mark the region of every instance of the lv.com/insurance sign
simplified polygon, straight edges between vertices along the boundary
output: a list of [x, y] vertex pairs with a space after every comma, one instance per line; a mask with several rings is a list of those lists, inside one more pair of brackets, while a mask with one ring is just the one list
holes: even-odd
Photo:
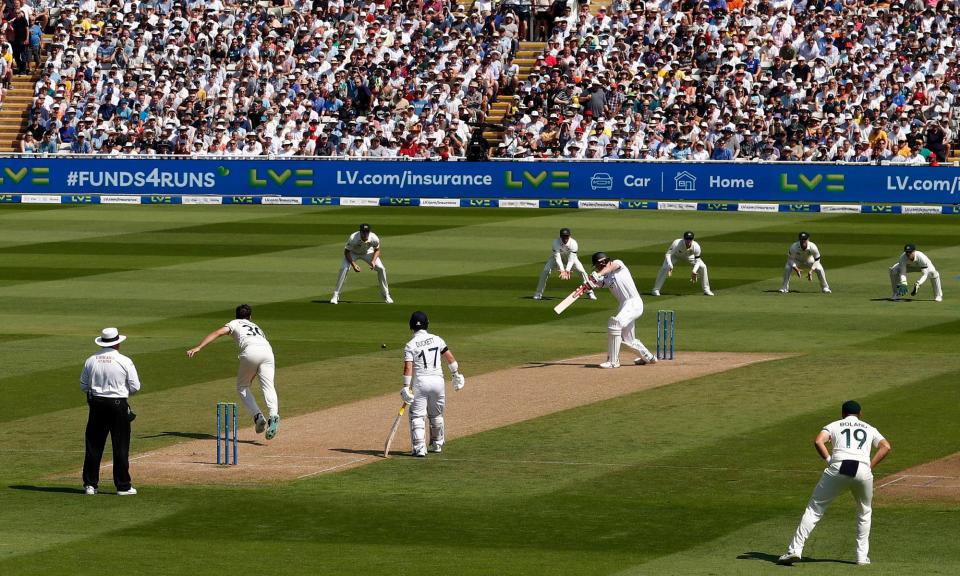
[[318, 196], [452, 198], [517, 198], [627, 200], [637, 199], [714, 201], [719, 200], [805, 202], [911, 203], [952, 204], [960, 202], [960, 169], [952, 167], [928, 167], [759, 163], [551, 162], [473, 162], [301, 160], [277, 159], [170, 159], [75, 157], [23, 157], [0, 158], [0, 193], [39, 194], [98, 194], [238, 195], [307, 197]]

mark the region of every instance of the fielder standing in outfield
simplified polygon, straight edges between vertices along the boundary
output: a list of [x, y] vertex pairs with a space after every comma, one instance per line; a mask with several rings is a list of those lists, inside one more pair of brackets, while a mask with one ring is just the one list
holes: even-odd
[[[239, 348], [239, 365], [237, 377], [237, 390], [247, 410], [253, 417], [257, 434], [265, 432], [266, 440], [272, 440], [278, 432], [279, 423], [278, 398], [274, 385], [275, 365], [273, 350], [264, 333], [258, 325], [252, 322], [252, 308], [245, 303], [236, 308], [235, 319], [209, 334], [195, 347], [188, 350], [187, 354], [191, 359], [206, 346], [218, 338], [228, 334], [232, 335]], [[250, 387], [255, 376], [259, 378], [262, 394], [268, 410], [269, 418], [264, 418]]]
[[593, 286], [609, 288], [620, 304], [617, 314], [608, 319], [608, 360], [599, 366], [606, 369], [620, 367], [619, 354], [621, 343], [638, 352], [642, 357], [634, 359], [634, 363], [639, 365], [656, 363], [658, 359], [635, 336], [635, 321], [643, 314], [643, 302], [628, 269], [621, 260], [611, 260], [605, 252], [593, 253], [592, 262], [595, 271], [589, 280]]
[[[559, 238], [554, 240], [552, 246], [552, 255], [546, 262], [540, 276], [539, 282], [533, 300], [541, 300], [549, 276], [555, 267], [559, 272], [560, 278], [566, 280], [570, 278], [571, 269], [576, 269], [581, 276], [583, 282], [587, 282], [588, 275], [578, 258], [578, 243], [571, 235], [570, 228], [561, 228]], [[586, 295], [592, 300], [597, 300], [594, 292], [590, 289]], [[567, 257], [567, 264], [563, 265], [563, 257]]]
[[100, 476], [100, 466], [107, 436], [110, 435], [113, 453], [113, 479], [118, 495], [137, 495], [137, 490], [132, 486], [129, 471], [129, 450], [132, 420], [135, 416], [129, 408], [128, 397], [139, 392], [141, 385], [136, 368], [132, 360], [119, 352], [120, 345], [126, 338], [116, 328], [104, 328], [95, 342], [102, 350], [86, 359], [80, 378], [80, 389], [86, 394], [89, 411], [85, 434], [85, 455], [82, 476], [86, 495], [97, 495]]
[[444, 442], [444, 419], [445, 393], [443, 373], [440, 358], [446, 363], [451, 373], [451, 379], [454, 390], [458, 391], [464, 387], [465, 380], [459, 369], [457, 361], [442, 338], [427, 331], [429, 322], [426, 313], [417, 310], [410, 316], [409, 327], [413, 332], [413, 336], [404, 349], [403, 386], [400, 394], [403, 401], [410, 404], [409, 417], [412, 451], [412, 456], [423, 457], [427, 454], [425, 434], [425, 418], [429, 418], [430, 426], [430, 451], [437, 453], [441, 453]]
[[686, 231], [681, 238], [675, 239], [666, 252], [664, 262], [658, 274], [652, 292], [652, 296], [660, 296], [660, 291], [667, 277], [672, 275], [674, 267], [674, 259], [685, 258], [692, 267], [691, 282], [696, 283], [699, 275], [702, 275], [702, 284], [704, 296], [714, 296], [710, 288], [707, 267], [701, 258], [701, 247], [694, 239], [695, 234], [691, 231]]
[[917, 250], [913, 244], [906, 244], [898, 261], [889, 270], [891, 284], [893, 292], [891, 298], [893, 300], [898, 300], [907, 294], [907, 272], [921, 272], [921, 276], [915, 283], [911, 291], [911, 296], [916, 296], [921, 286], [929, 276], [934, 292], [934, 298], [936, 302], [941, 302], [944, 298], [939, 274], [931, 260], [922, 252]]
[[796, 273], [798, 278], [802, 278], [800, 267], [802, 265], [807, 268], [807, 281], [812, 280], [812, 274], [816, 272], [823, 293], [831, 293], [821, 261], [821, 255], [817, 245], [809, 240], [809, 234], [801, 231], [798, 236], [798, 241], [793, 243], [788, 250], [788, 258], [784, 268], [783, 282], [780, 293], [789, 293], [789, 285], [792, 274]]
[[393, 300], [390, 296], [387, 281], [386, 271], [381, 259], [380, 241], [377, 235], [372, 232], [369, 224], [361, 224], [359, 230], [350, 236], [344, 248], [344, 257], [339, 272], [335, 290], [330, 300], [330, 304], [337, 304], [344, 282], [350, 268], [359, 273], [361, 270], [356, 261], [363, 260], [368, 264], [371, 270], [376, 270], [379, 280], [382, 297], [387, 304], [392, 304]]
[[[877, 429], [861, 420], [861, 406], [852, 400], [842, 404], [842, 419], [825, 425], [814, 440], [815, 448], [827, 465], [809, 501], [805, 512], [786, 553], [778, 558], [778, 563], [789, 565], [801, 560], [804, 544], [832, 501], [843, 491], [850, 489], [858, 505], [857, 521], [857, 563], [861, 565], [870, 564], [869, 554], [869, 538], [871, 526], [873, 488], [873, 469], [886, 457], [892, 447]], [[832, 455], [825, 446], [828, 441], [833, 449]], [[877, 450], [871, 459], [871, 451], [875, 446]]]

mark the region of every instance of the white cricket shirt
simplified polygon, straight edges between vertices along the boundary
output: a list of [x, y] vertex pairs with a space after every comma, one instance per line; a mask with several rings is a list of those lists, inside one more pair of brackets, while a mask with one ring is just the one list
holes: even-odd
[[80, 377], [81, 390], [85, 393], [91, 392], [94, 396], [112, 398], [126, 398], [139, 391], [141, 385], [139, 379], [137, 371], [132, 360], [113, 348], [105, 348], [89, 357], [86, 361]]
[[690, 248], [687, 247], [682, 237], [673, 242], [666, 252], [667, 258], [672, 266], [674, 258], [685, 258], [691, 265], [695, 264], [696, 260], [700, 257], [701, 253], [700, 245], [695, 240], [691, 241]]
[[558, 267], [563, 268], [562, 257], [568, 257], [568, 265], [565, 269], [569, 271], [572, 267], [572, 263], [569, 257], [572, 255], [576, 257], [578, 250], [578, 245], [575, 239], [570, 237], [565, 245], [559, 237], [553, 241], [552, 249], [554, 257], [557, 263]]
[[818, 248], [815, 243], [808, 241], [806, 250], [801, 247], [801, 242], [797, 241], [792, 244], [788, 251], [788, 257], [791, 262], [800, 262], [808, 264], [812, 264], [821, 257]]
[[613, 262], [619, 265], [619, 269], [606, 275], [601, 286], [608, 288], [621, 304], [630, 299], [641, 297], [626, 265], [620, 260], [614, 260]]
[[418, 330], [404, 348], [404, 361], [413, 362], [414, 370], [414, 376], [418, 377], [433, 376], [443, 377], [443, 373], [441, 360], [443, 354], [449, 349], [441, 337], [431, 334], [425, 330]]
[[855, 460], [867, 464], [871, 461], [871, 449], [877, 447], [884, 438], [877, 429], [867, 423], [860, 420], [853, 414], [845, 418], [831, 423], [823, 428], [830, 436], [832, 447], [831, 461], [844, 460]]
[[366, 241], [363, 240], [359, 231], [352, 233], [345, 246], [345, 249], [350, 251], [354, 255], [359, 256], [373, 253], [381, 245], [378, 237], [375, 233], [370, 232]]
[[911, 261], [906, 252], [902, 253], [898, 262], [901, 281], [905, 281], [905, 277], [908, 271], [913, 272], [919, 271], [927, 273], [937, 271], [931, 260], [921, 251], [914, 251], [915, 259]]
[[239, 319], [235, 319], [225, 325], [229, 332], [236, 342], [242, 354], [249, 347], [271, 347], [264, 333], [259, 326], [249, 320]]

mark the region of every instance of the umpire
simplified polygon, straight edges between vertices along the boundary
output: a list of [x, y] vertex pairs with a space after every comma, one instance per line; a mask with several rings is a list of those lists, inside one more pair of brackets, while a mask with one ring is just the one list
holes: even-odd
[[86, 495], [97, 494], [100, 474], [100, 466], [107, 436], [111, 436], [113, 455], [113, 477], [118, 495], [135, 495], [138, 491], [132, 486], [129, 471], [129, 449], [131, 429], [130, 423], [135, 416], [129, 408], [127, 397], [138, 392], [141, 385], [133, 361], [119, 352], [120, 344], [127, 338], [114, 327], [103, 329], [101, 335], [94, 342], [103, 349], [86, 360], [80, 379], [81, 389], [87, 396], [89, 414], [85, 434], [85, 457], [83, 469], [83, 479]]

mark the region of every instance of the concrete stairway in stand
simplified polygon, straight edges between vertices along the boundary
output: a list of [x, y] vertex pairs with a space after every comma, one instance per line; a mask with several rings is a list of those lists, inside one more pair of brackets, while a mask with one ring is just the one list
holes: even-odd
[[[513, 60], [519, 66], [518, 79], [521, 84], [526, 81], [536, 62], [537, 57], [542, 54], [546, 46], [545, 42], [522, 41]], [[486, 123], [497, 124], [502, 124], [509, 113], [513, 102], [512, 96], [502, 95], [491, 106], [486, 119]], [[484, 132], [484, 136], [492, 146], [497, 146], [502, 140], [503, 130], [490, 128]]]
[[39, 73], [28, 76], [14, 76], [11, 87], [4, 96], [0, 113], [0, 152], [20, 152], [19, 143], [28, 125], [30, 107], [32, 102], [35, 83], [39, 78]]

